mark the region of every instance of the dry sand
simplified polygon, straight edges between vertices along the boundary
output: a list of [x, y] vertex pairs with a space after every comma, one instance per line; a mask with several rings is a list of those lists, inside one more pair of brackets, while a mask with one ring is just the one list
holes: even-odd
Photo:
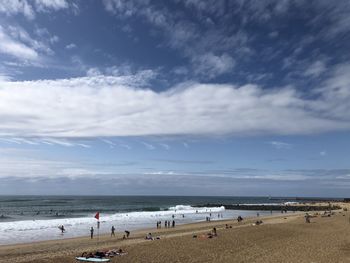
[[[45, 262], [64, 263], [75, 262], [75, 256], [80, 256], [82, 252], [87, 251], [93, 252], [99, 249], [122, 248], [127, 251], [127, 255], [112, 258], [110, 262], [256, 262], [350, 262], [350, 229], [349, 212], [337, 211], [335, 215], [328, 217], [319, 216], [312, 218], [310, 224], [305, 223], [304, 214], [292, 213], [273, 217], [259, 218], [265, 222], [258, 226], [251, 225], [257, 218], [245, 220], [241, 224], [233, 221], [219, 221], [191, 224], [179, 226], [174, 229], [160, 230], [155, 229], [135, 232], [131, 234], [131, 239], [121, 241], [119, 233], [119, 238], [112, 238], [108, 236], [100, 237], [100, 241], [91, 240], [87, 237], [34, 243], [30, 244], [4, 246], [0, 246], [0, 262]], [[214, 226], [218, 229], [218, 237], [210, 239], [192, 238], [193, 234], [204, 234], [210, 231]], [[160, 236], [161, 240], [147, 241], [143, 238], [147, 232], [151, 232], [155, 236]], [[225, 223], [232, 225], [231, 229], [225, 229]]]

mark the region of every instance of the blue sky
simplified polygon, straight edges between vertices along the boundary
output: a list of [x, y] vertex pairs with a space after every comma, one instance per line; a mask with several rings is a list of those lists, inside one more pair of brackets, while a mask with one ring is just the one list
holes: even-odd
[[347, 196], [350, 185], [350, 62], [350, 3], [346, 1], [293, 1], [281, 0], [251, 1], [219, 1], [179, 0], [164, 1], [110, 0], [98, 1], [34, 0], [0, 1], [0, 194], [145, 194], [180, 195], [277, 195], [300, 196]]

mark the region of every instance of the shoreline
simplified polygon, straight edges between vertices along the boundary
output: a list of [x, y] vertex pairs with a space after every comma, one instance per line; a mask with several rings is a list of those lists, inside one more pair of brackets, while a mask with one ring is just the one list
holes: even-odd
[[[41, 241], [21, 244], [0, 246], [0, 262], [27, 263], [47, 262], [58, 263], [64, 262], [71, 263], [76, 262], [75, 257], [80, 255], [84, 252], [95, 252], [100, 250], [121, 248], [129, 253], [127, 255], [111, 258], [111, 263], [118, 262], [224, 262], [234, 262], [322, 262], [344, 262], [333, 258], [342, 257], [349, 254], [343, 248], [350, 244], [350, 238], [345, 230], [349, 228], [349, 212], [338, 210], [329, 217], [322, 216], [322, 212], [312, 212], [311, 224], [305, 224], [304, 212], [287, 213], [265, 216], [244, 218], [243, 222], [238, 223], [237, 220], [219, 220], [208, 222], [196, 222], [165, 229], [148, 228], [131, 232], [130, 239], [122, 240], [119, 232], [116, 238], [101, 234], [99, 240], [95, 239], [91, 240], [88, 236], [58, 240]], [[202, 238], [215, 227], [219, 236], [211, 239]], [[154, 237], [159, 236], [161, 240], [145, 241], [145, 235], [150, 232]], [[254, 225], [256, 220], [263, 220], [261, 225]], [[226, 228], [225, 224], [229, 225], [233, 228]], [[196, 234], [199, 238], [192, 238]]]
[[[278, 214], [259, 216], [245, 217], [241, 223], [238, 223], [236, 219], [227, 219], [213, 220], [209, 222], [206, 221], [194, 222], [176, 225], [176, 227], [165, 228], [163, 227], [159, 229], [155, 228], [141, 228], [131, 232], [131, 238], [127, 239], [123, 239], [120, 237], [124, 235], [124, 232], [116, 232], [116, 237], [112, 239], [115, 241], [125, 241], [134, 239], [132, 237], [139, 238], [140, 233], [145, 235], [150, 232], [162, 234], [167, 234], [167, 233], [190, 228], [197, 229], [198, 227], [216, 225], [220, 225], [228, 224], [242, 227], [247, 224], [254, 223], [255, 220], [265, 220], [278, 219], [288, 217], [295, 217], [306, 214], [300, 211], [300, 212], [291, 213], [283, 214]], [[49, 243], [59, 243], [69, 241], [87, 240], [91, 240], [90, 235], [85, 235], [83, 236], [62, 238], [62, 239], [35, 240], [30, 242], [17, 243], [9, 244], [0, 244], [0, 250], [6, 247], [17, 247], [29, 245], [37, 245]], [[99, 235], [100, 241], [110, 238], [110, 234], [103, 233]], [[93, 240], [99, 242], [96, 234], [95, 233]]]
[[[299, 213], [323, 211], [331, 209], [335, 210], [343, 208], [349, 208], [350, 204], [342, 202], [335, 202], [330, 205], [328, 202], [321, 202], [317, 203], [311, 202], [313, 203], [302, 203], [283, 205], [270, 205], [264, 204], [256, 205], [258, 204], [248, 205], [235, 205], [213, 204], [206, 204], [201, 207], [221, 207], [226, 206], [225, 211], [230, 211], [237, 212], [242, 211], [245, 218], [255, 218], [257, 217], [251, 213], [254, 212], [260, 213], [261, 218], [281, 216], [289, 214], [294, 213]], [[51, 236], [47, 236], [43, 238], [33, 237], [26, 239], [23, 238], [17, 242], [12, 241], [7, 243], [6, 242], [0, 243], [0, 246], [28, 244], [28, 243], [67, 240], [72, 240], [87, 237], [88, 231], [85, 232], [86, 234], [78, 232], [74, 234], [70, 230], [70, 233], [63, 235], [54, 234]], [[119, 231], [118, 232], [124, 234], [120, 229], [128, 230], [134, 233], [140, 231], [153, 230], [153, 224], [146, 223], [148, 225], [136, 227], [135, 226], [129, 227], [126, 226], [121, 228], [117, 227]], [[176, 219], [176, 226], [179, 227], [185, 225], [199, 224], [205, 222], [204, 219], [199, 221], [195, 220], [191, 222], [181, 222], [182, 217], [179, 221]], [[233, 221], [239, 213], [236, 216], [228, 217], [221, 219], [214, 217], [212, 218], [212, 222]], [[110, 232], [104, 227], [101, 232], [100, 236], [108, 236]], [[244, 212], [250, 212], [250, 215], [244, 215]], [[95, 228], [95, 237], [97, 237], [97, 231]], [[266, 213], [271, 210], [271, 215]], [[281, 213], [277, 213], [276, 211], [281, 211]], [[28, 222], [32, 222], [29, 219]]]
[[[181, 223], [177, 224], [175, 228], [170, 227], [166, 228], [163, 227], [159, 229], [151, 227], [147, 227], [135, 229], [130, 231], [132, 233], [144, 233], [146, 234], [150, 232], [168, 232], [175, 229], [180, 229], [184, 227], [186, 228], [191, 226], [195, 226], [203, 224], [221, 224], [224, 222], [232, 224], [233, 223], [237, 223], [237, 218], [225, 219], [219, 219], [215, 218], [208, 222], [204, 220], [202, 221], [197, 221], [186, 223]], [[29, 244], [37, 244], [51, 242], [64, 242], [67, 240], [71, 240], [90, 239], [90, 235], [83, 235], [79, 236], [69, 237], [56, 238], [41, 240], [32, 240], [27, 242], [23, 242], [6, 244], [0, 244], [0, 248], [8, 246], [19, 246]], [[245, 221], [249, 220], [250, 221], [256, 219], [261, 219], [276, 218], [290, 216], [300, 214], [305, 212], [299, 211], [294, 211], [286, 214], [276, 213], [269, 215], [262, 215], [258, 217], [256, 215], [244, 217]], [[105, 238], [110, 236], [110, 234], [105, 232], [99, 235], [100, 238]], [[116, 231], [116, 237], [125, 235], [124, 232]], [[98, 238], [96, 231], [94, 234], [94, 241]], [[254, 210], [258, 212], [264, 212], [264, 210]], [[121, 240], [121, 238], [116, 238], [116, 240]]]

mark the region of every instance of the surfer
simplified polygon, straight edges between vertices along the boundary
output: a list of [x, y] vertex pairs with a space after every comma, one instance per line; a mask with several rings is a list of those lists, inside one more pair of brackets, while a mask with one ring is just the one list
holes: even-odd
[[90, 235], [91, 239], [93, 239], [94, 229], [92, 226], [90, 229]]
[[62, 235], [65, 231], [64, 224], [63, 226], [62, 224], [61, 229]]

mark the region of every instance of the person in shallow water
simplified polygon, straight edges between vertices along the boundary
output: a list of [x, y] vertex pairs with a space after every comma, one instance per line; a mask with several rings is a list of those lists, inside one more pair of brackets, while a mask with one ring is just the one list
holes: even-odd
[[90, 229], [90, 235], [91, 239], [93, 239], [94, 229], [92, 226]]

